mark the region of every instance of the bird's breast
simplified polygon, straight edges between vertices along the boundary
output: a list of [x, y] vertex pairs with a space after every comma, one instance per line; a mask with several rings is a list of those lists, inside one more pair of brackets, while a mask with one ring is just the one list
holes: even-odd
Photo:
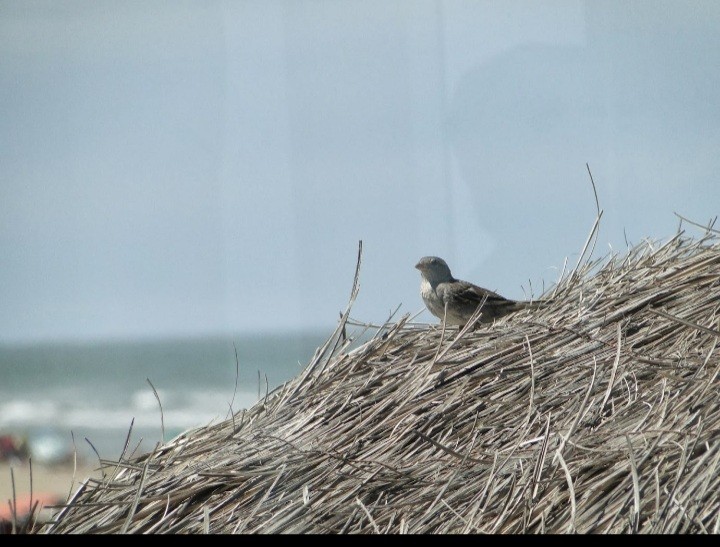
[[442, 318], [444, 317], [444, 303], [440, 295], [438, 295], [434, 287], [426, 280], [422, 278], [420, 289], [421, 296], [429, 311], [437, 317]]
[[422, 278], [420, 288], [420, 293], [423, 300], [432, 299], [430, 298], [436, 297], [435, 292], [431, 284], [426, 280]]

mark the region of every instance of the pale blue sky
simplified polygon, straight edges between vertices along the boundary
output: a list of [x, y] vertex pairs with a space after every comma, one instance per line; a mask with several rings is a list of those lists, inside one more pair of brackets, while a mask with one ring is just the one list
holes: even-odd
[[332, 328], [350, 293], [358, 240], [365, 242], [360, 294], [352, 316], [377, 323], [400, 304], [402, 313], [422, 310], [415, 261], [427, 253], [445, 257], [456, 275], [515, 298], [556, 280], [565, 258], [574, 263], [595, 218], [595, 205], [585, 165], [591, 164], [603, 212], [597, 255], [647, 238], [669, 238], [678, 226], [674, 211], [703, 223], [720, 213], [720, 6], [717, 2], [363, 1], [49, 1], [0, 1], [0, 342], [64, 339], [143, 337]]

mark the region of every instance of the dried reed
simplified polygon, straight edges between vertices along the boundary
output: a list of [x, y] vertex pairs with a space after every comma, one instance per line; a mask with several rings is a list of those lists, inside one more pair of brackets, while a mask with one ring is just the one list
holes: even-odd
[[[551, 302], [540, 310], [519, 312], [488, 327], [462, 330], [413, 323], [408, 316], [380, 325], [370, 340], [358, 346], [348, 334], [350, 305], [333, 334], [299, 376], [223, 422], [187, 432], [140, 457], [104, 462], [105, 479], [86, 481], [40, 532], [59, 533], [711, 533], [720, 530], [720, 349], [720, 242], [709, 227], [700, 239], [680, 233], [662, 245], [644, 241], [626, 253], [581, 264], [543, 295]], [[357, 293], [357, 271], [351, 301]]]

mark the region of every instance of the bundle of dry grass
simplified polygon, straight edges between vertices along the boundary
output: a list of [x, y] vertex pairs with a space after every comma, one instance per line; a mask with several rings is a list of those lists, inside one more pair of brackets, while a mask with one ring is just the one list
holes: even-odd
[[622, 257], [615, 256], [582, 265], [544, 295], [552, 303], [539, 311], [517, 313], [489, 327], [462, 331], [412, 323], [406, 318], [383, 325], [371, 340], [354, 349], [343, 336], [349, 314], [301, 374], [252, 407], [219, 424], [189, 431], [141, 458], [105, 463], [105, 481], [87, 481], [42, 532], [279, 533], [432, 533], [653, 532], [676, 533], [717, 532], [720, 528], [720, 351], [716, 348], [720, 334], [720, 244], [710, 229], [700, 240], [679, 235], [661, 245], [641, 244]]

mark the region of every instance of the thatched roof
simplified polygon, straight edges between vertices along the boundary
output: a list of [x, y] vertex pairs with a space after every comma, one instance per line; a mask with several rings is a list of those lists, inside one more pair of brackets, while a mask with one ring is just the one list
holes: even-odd
[[369, 341], [352, 350], [352, 340], [342, 340], [347, 318], [300, 375], [246, 410], [219, 424], [189, 431], [142, 457], [105, 463], [105, 480], [88, 480], [43, 532], [280, 533], [431, 533], [654, 532], [677, 533], [716, 532], [720, 529], [720, 361], [720, 245], [710, 229], [700, 240], [680, 234], [661, 245], [645, 242], [624, 254], [581, 265], [542, 296], [552, 302], [538, 311], [521, 312], [474, 331], [412, 323], [408, 317], [383, 325]]

